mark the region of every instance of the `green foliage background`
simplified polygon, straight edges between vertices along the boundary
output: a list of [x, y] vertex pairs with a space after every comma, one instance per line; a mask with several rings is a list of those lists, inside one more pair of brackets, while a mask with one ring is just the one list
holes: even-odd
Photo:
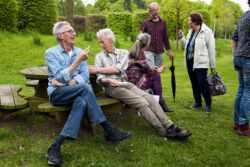
[[52, 34], [52, 32], [53, 24], [57, 21], [56, 16], [57, 16], [55, 2], [54, 0], [19, 0], [18, 20], [19, 21], [18, 25], [20, 30], [26, 29], [30, 29], [38, 32], [44, 34]]
[[129, 35], [131, 33], [132, 29], [132, 15], [130, 13], [124, 12], [121, 13], [117, 12], [113, 12], [115, 13], [110, 13], [107, 15], [107, 19], [106, 21], [107, 27], [111, 29], [115, 34], [120, 34]]
[[1, 0], [0, 3], [0, 29], [12, 32], [16, 32], [17, 30], [17, 10], [18, 12], [17, 4], [16, 0]]

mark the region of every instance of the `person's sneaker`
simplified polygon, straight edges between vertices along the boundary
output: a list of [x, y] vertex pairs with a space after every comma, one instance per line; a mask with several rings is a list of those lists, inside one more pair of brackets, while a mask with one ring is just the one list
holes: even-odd
[[189, 109], [193, 109], [202, 107], [202, 104], [200, 103], [194, 103], [193, 105], [189, 106]]
[[132, 135], [129, 133], [122, 132], [117, 129], [113, 127], [114, 128], [110, 129], [107, 136], [105, 136], [106, 141], [109, 143], [113, 143], [115, 142], [120, 143], [125, 141]]
[[167, 133], [165, 137], [170, 138], [177, 138], [184, 139], [192, 135], [192, 133], [188, 131], [180, 129], [178, 126], [174, 125], [172, 128], [168, 128], [167, 131]]
[[61, 147], [55, 144], [56, 145], [52, 145], [48, 150], [45, 156], [48, 157], [48, 164], [51, 165], [56, 165], [58, 166], [62, 164], [62, 160], [60, 154], [60, 149]]

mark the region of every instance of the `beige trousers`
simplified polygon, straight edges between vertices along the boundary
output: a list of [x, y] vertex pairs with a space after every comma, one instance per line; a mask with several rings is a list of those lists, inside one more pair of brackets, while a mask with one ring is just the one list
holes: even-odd
[[132, 108], [136, 108], [141, 113], [144, 118], [157, 132], [160, 136], [165, 136], [167, 132], [168, 127], [170, 127], [173, 123], [170, 119], [164, 112], [159, 104], [154, 98], [153, 96], [136, 87], [134, 84], [130, 83], [128, 87], [118, 87], [106, 86], [105, 88], [106, 94], [112, 97], [113, 98], [121, 100], [124, 103]]

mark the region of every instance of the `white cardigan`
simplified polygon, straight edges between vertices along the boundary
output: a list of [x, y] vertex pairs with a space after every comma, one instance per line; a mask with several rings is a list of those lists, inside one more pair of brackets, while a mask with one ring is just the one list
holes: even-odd
[[[207, 25], [203, 23], [201, 27], [201, 29], [197, 36], [195, 40], [194, 53], [194, 60], [193, 69], [200, 68], [215, 68], [215, 41], [214, 36], [210, 28], [206, 26]], [[192, 29], [190, 29], [187, 35], [187, 39], [186, 40], [184, 35], [180, 40], [183, 47], [184, 45], [184, 65], [186, 65], [186, 52], [188, 43], [190, 39], [192, 33]]]

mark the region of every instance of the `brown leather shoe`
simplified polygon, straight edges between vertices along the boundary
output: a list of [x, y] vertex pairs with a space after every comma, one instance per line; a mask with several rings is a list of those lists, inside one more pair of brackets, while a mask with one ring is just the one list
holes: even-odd
[[183, 130], [178, 127], [179, 126], [174, 125], [173, 126], [167, 129], [167, 132], [166, 137], [169, 138], [179, 138], [184, 139], [192, 135], [192, 133], [186, 130]]

